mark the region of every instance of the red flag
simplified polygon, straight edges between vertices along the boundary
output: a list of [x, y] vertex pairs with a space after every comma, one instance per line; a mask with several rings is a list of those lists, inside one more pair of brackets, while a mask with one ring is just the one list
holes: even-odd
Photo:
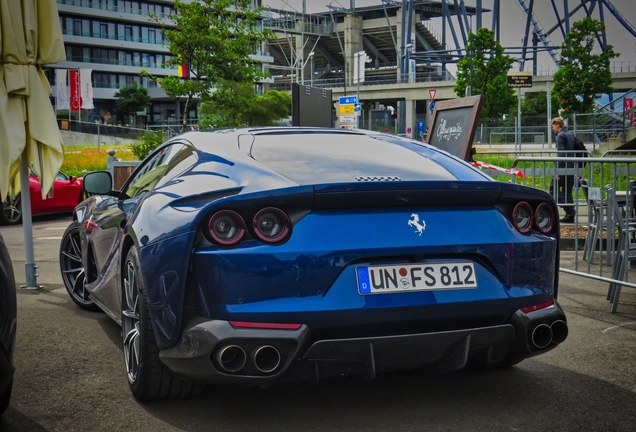
[[69, 87], [70, 103], [70, 107], [71, 111], [79, 111], [81, 106], [80, 87], [80, 75], [78, 70], [71, 70], [69, 74]]

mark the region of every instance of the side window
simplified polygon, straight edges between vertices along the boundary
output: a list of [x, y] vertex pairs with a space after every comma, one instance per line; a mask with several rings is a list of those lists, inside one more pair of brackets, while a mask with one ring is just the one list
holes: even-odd
[[162, 176], [156, 184], [155, 188], [161, 187], [175, 177], [183, 172], [188, 168], [194, 165], [197, 160], [196, 152], [189, 145], [184, 145], [172, 154], [167, 166]]
[[153, 155], [136, 171], [123, 192], [130, 197], [140, 196], [164, 184], [189, 166], [193, 165], [196, 160], [196, 155], [191, 147], [180, 143], [176, 143], [163, 148]]

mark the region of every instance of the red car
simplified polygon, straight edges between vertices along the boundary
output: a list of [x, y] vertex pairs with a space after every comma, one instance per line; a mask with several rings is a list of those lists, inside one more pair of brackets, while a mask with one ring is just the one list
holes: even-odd
[[[54, 182], [54, 191], [53, 198], [42, 199], [41, 193], [40, 180], [32, 171], [29, 180], [29, 185], [31, 201], [32, 215], [41, 215], [46, 214], [72, 212], [76, 205], [85, 198], [82, 185], [84, 179], [67, 175], [59, 171]], [[20, 223], [22, 219], [22, 208], [21, 193], [14, 197], [9, 196], [2, 200], [2, 211], [0, 214], [0, 225], [11, 225]]]

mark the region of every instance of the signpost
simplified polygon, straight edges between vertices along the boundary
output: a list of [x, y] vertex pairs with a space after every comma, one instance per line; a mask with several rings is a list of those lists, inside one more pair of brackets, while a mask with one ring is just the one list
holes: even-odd
[[339, 114], [340, 124], [341, 128], [350, 129], [357, 129], [357, 117], [360, 111], [360, 105], [358, 102], [358, 96], [344, 96], [339, 98]]
[[350, 104], [352, 105], [356, 103], [357, 103], [357, 96], [344, 96], [339, 98], [339, 104], [342, 105], [346, 105]]
[[341, 124], [354, 123], [356, 122], [356, 115], [345, 114], [341, 114], [339, 117], [340, 121]]
[[344, 114], [354, 114], [355, 110], [355, 109], [354, 105], [350, 104], [352, 105], [340, 105], [340, 109], [339, 112], [341, 115]]
[[424, 135], [425, 131], [425, 122], [422, 121], [418, 121], [417, 124], [417, 132], [420, 137]]
[[528, 87], [532, 87], [532, 79], [533, 77], [531, 72], [508, 72], [507, 76], [508, 80], [508, 86], [513, 88]]
[[518, 106], [517, 131], [517, 136], [516, 140], [518, 144], [520, 151], [521, 145], [521, 87], [532, 87], [532, 72], [526, 72], [520, 71], [518, 72], [508, 72], [507, 76], [508, 80], [508, 87], [517, 88]]

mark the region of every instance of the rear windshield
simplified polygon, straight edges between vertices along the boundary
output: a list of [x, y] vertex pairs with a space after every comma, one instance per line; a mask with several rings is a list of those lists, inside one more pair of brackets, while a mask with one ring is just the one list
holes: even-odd
[[414, 152], [398, 145], [375, 138], [361, 135], [331, 133], [305, 133], [284, 135], [257, 135], [250, 152], [254, 159], [274, 171], [299, 184], [314, 184], [380, 180], [393, 181], [441, 180], [457, 180], [456, 176], [437, 163], [423, 155]]

